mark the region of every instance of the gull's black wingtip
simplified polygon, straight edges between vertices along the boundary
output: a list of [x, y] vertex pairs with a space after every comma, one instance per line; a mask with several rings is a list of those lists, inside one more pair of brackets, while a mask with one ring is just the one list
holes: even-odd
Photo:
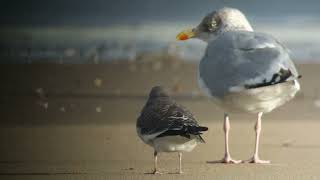
[[196, 128], [198, 129], [196, 130], [201, 131], [208, 131], [208, 127], [200, 126]]

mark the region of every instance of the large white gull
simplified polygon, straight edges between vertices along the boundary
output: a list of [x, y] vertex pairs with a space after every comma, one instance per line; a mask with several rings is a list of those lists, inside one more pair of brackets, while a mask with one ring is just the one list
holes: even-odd
[[223, 159], [218, 162], [229, 163], [239, 163], [244, 161], [232, 159], [229, 150], [228, 137], [230, 128], [229, 117], [228, 113], [239, 112], [253, 113], [257, 115], [257, 120], [255, 126], [256, 135], [254, 155], [247, 161], [253, 163], [271, 163], [267, 160], [261, 160], [258, 155], [259, 147], [259, 141], [261, 129], [261, 118], [263, 113], [267, 113], [291, 100], [300, 89], [299, 83], [297, 79], [300, 77], [294, 65], [289, 56], [288, 50], [275, 38], [267, 34], [254, 32], [250, 24], [242, 12], [233, 8], [222, 8], [207, 15], [198, 26], [192, 29], [183, 31], [177, 35], [177, 40], [186, 40], [192, 38], [198, 38], [208, 43], [205, 54], [199, 65], [199, 82], [200, 88], [206, 92], [214, 101], [225, 109], [224, 122], [223, 129], [225, 133], [225, 154]]

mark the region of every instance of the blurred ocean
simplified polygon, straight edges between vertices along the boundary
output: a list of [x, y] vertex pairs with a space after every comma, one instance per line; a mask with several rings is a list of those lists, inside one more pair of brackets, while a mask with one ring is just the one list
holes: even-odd
[[[218, 1], [214, 3], [207, 0], [200, 6], [191, 7], [196, 3], [189, 1], [190, 7], [182, 9], [183, 11], [174, 11], [181, 1], [166, 1], [149, 3], [145, 0], [141, 0], [131, 8], [129, 3], [124, 5], [120, 13], [108, 7], [104, 9], [109, 12], [105, 17], [101, 15], [81, 16], [62, 23], [55, 23], [43, 25], [35, 25], [29, 24], [17, 26], [6, 26], [0, 28], [0, 63], [30, 63], [34, 62], [41, 63], [103, 63], [113, 61], [132, 60], [138, 60], [145, 56], [152, 57], [171, 56], [194, 62], [200, 60], [205, 49], [205, 44], [198, 40], [191, 40], [183, 42], [176, 42], [175, 37], [180, 31], [197, 25], [205, 14], [223, 5], [238, 7], [246, 14], [254, 29], [260, 32], [270, 33], [281, 41], [290, 49], [293, 60], [300, 63], [320, 63], [320, 5], [318, 1], [307, 2], [295, 1], [279, 1], [271, 0], [267, 2], [245, 1]], [[91, 23], [69, 23], [77, 20]], [[115, 4], [114, 8], [120, 8], [120, 4]], [[146, 4], [139, 13], [143, 3]], [[253, 6], [246, 6], [252, 2]], [[212, 7], [206, 6], [213, 3]], [[132, 8], [136, 8], [133, 14]]]

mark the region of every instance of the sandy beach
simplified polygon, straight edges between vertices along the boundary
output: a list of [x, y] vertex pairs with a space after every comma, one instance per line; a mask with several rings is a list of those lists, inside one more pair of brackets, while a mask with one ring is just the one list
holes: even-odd
[[[223, 154], [223, 135], [220, 122], [204, 123], [210, 127], [210, 131], [203, 136], [208, 143], [202, 144], [191, 153], [185, 153], [183, 157], [183, 175], [176, 174], [178, 162], [177, 153], [167, 154], [160, 154], [159, 165], [163, 175], [149, 175], [153, 167], [153, 152], [151, 148], [141, 142], [136, 135], [134, 124], [75, 126], [35, 127], [6, 128], [1, 130], [1, 142], [5, 145], [1, 149], [0, 174], [2, 179], [133, 179], [280, 179], [318, 179], [320, 175], [319, 169], [320, 165], [319, 155], [320, 151], [320, 144], [318, 140], [318, 129], [320, 123], [315, 121], [291, 122], [287, 121], [283, 122], [269, 120], [264, 122], [264, 127], [261, 148], [261, 157], [272, 160], [272, 164], [268, 165], [244, 164], [237, 165], [213, 164], [206, 162], [220, 159]], [[231, 136], [231, 151], [234, 157], [241, 159], [247, 159], [252, 155], [254, 144], [254, 133], [251, 121], [234, 121]]]
[[[224, 146], [222, 126], [223, 111], [201, 94], [198, 88], [196, 79], [197, 65], [173, 61], [172, 62], [132, 63], [122, 63], [98, 65], [64, 65], [44, 64], [22, 65], [1, 65], [0, 72], [1, 87], [0, 92], [0, 110], [1, 114], [0, 129], [0, 139], [2, 143], [0, 151], [0, 179], [187, 179], [243, 179], [247, 180], [252, 179], [320, 179], [320, 150], [319, 131], [320, 85], [318, 81], [320, 65], [315, 64], [303, 65], [298, 65], [299, 71], [302, 75], [301, 84], [302, 90], [293, 101], [274, 111], [264, 116], [261, 143], [261, 158], [273, 161], [270, 165], [243, 164], [237, 165], [214, 164], [208, 162], [222, 158]], [[209, 127], [209, 132], [203, 136], [207, 143], [198, 146], [193, 152], [183, 154], [183, 175], [176, 174], [178, 166], [178, 154], [160, 154], [159, 165], [162, 175], [149, 175], [153, 167], [153, 152], [152, 148], [142, 143], [136, 134], [135, 125], [136, 119], [146, 99], [147, 94], [152, 86], [160, 84], [169, 87], [177, 101], [187, 107], [193, 112], [200, 123]], [[255, 116], [240, 114], [235, 114], [230, 116], [231, 126], [230, 139], [231, 153], [234, 158], [246, 160], [252, 156], [254, 145], [254, 130]]]

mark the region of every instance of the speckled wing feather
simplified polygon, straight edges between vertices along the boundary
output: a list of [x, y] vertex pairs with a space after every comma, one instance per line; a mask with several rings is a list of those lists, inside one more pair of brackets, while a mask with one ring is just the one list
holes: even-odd
[[190, 138], [190, 135], [200, 135], [201, 131], [205, 131], [209, 128], [199, 126], [191, 113], [187, 109], [182, 106], [178, 105], [175, 101], [168, 97], [160, 97], [156, 98], [150, 98], [145, 106], [142, 111], [138, 119], [137, 123], [137, 127], [140, 128], [140, 133], [144, 135], [154, 135], [154, 137], [161, 137], [165, 136], [178, 135]]

